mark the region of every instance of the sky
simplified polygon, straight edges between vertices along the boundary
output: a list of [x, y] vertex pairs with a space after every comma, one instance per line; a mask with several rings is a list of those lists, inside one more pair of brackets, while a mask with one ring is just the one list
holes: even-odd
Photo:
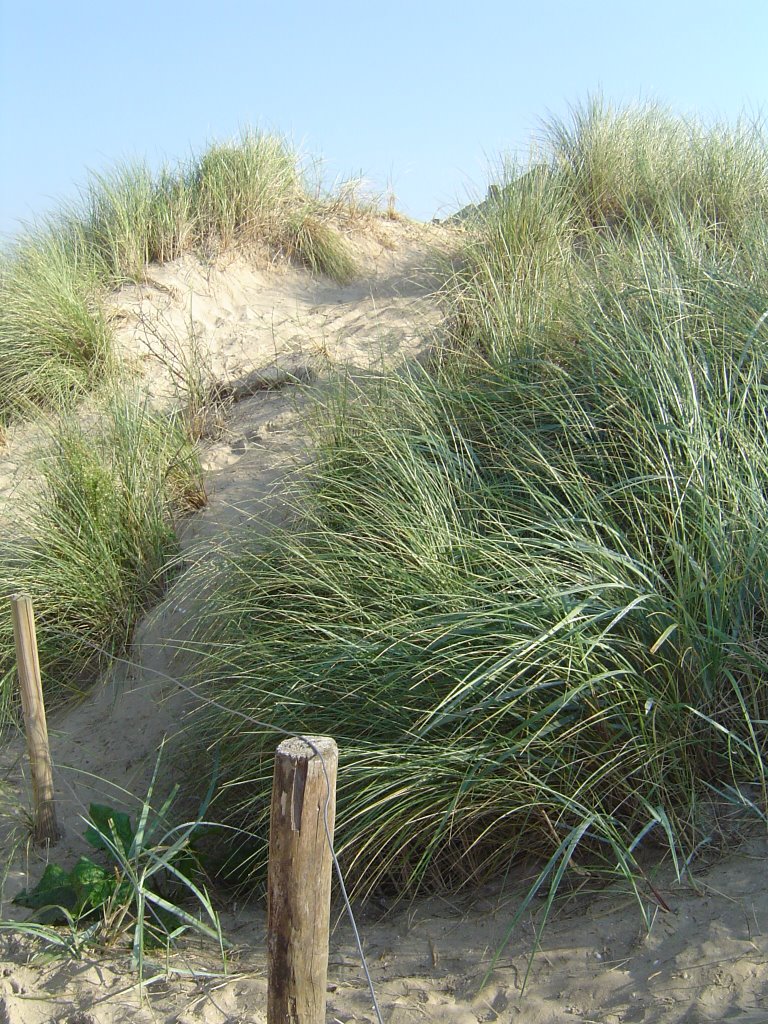
[[7, 238], [26, 223], [75, 197], [89, 175], [128, 160], [144, 159], [153, 167], [186, 159], [212, 141], [230, 138], [245, 126], [283, 133], [306, 154], [321, 159], [327, 178], [363, 176], [381, 195], [393, 190], [400, 210], [419, 219], [443, 216], [484, 192], [490, 169], [504, 153], [525, 155], [544, 118], [558, 117], [596, 93], [617, 104], [654, 99], [684, 114], [730, 119], [768, 114], [768, 1], [588, 0], [461, 0], [387, 0], [387, 4], [315, 0], [0, 0], [0, 235]]

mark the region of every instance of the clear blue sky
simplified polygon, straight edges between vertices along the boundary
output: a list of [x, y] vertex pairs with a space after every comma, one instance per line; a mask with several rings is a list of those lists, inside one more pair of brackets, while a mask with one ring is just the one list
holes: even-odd
[[403, 210], [427, 219], [466, 202], [469, 188], [483, 189], [489, 163], [503, 151], [525, 149], [542, 116], [560, 113], [598, 90], [609, 100], [656, 99], [684, 112], [732, 118], [741, 111], [768, 112], [768, 1], [722, 2], [679, 0], [508, 2], [497, 0], [390, 0], [385, 4], [317, 0], [0, 0], [0, 233], [13, 233], [18, 223], [54, 207], [58, 197], [71, 197], [89, 169], [102, 170], [123, 159], [145, 157], [152, 163], [185, 157], [211, 139], [229, 137], [245, 124], [281, 131], [326, 162], [330, 173], [363, 174], [384, 190], [391, 182]]

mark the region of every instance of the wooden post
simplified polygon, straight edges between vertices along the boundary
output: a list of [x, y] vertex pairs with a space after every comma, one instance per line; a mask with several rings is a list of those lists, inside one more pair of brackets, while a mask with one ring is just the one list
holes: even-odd
[[335, 816], [335, 798], [338, 752], [334, 739], [323, 737], [308, 737], [323, 759], [303, 740], [292, 738], [279, 743], [275, 759], [271, 811], [268, 880], [268, 997], [267, 1024], [325, 1024], [332, 857], [324, 822], [324, 812], [327, 804], [327, 821], [332, 839]]
[[39, 844], [54, 844], [59, 837], [55, 808], [51, 758], [50, 754], [32, 604], [29, 598], [19, 595], [10, 597], [19, 681], [32, 779], [35, 822], [34, 827], [34, 841]]

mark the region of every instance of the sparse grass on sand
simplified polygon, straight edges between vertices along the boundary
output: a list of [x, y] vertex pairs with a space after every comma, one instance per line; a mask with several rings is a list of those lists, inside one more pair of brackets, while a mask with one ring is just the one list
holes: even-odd
[[[711, 802], [749, 798], [765, 807], [768, 556], [768, 324], [768, 151], [758, 128], [701, 127], [652, 106], [616, 111], [595, 101], [546, 127], [539, 163], [526, 170], [510, 167], [468, 234], [462, 265], [446, 284], [453, 330], [432, 376], [418, 369], [340, 391], [318, 414], [315, 460], [295, 497], [294, 524], [264, 543], [257, 534], [192, 570], [189, 587], [207, 586], [207, 614], [197, 625], [201, 688], [234, 710], [303, 734], [332, 734], [341, 751], [337, 837], [343, 860], [361, 894], [382, 885], [399, 895], [455, 887], [504, 872], [519, 855], [540, 854], [555, 888], [567, 864], [641, 884], [637, 850], [652, 843], [670, 851], [679, 869], [712, 831]], [[219, 813], [265, 838], [275, 734], [212, 706], [192, 720], [188, 741], [201, 755], [216, 746], [225, 781]], [[232, 854], [231, 865], [259, 880], [266, 845], [256, 841]]]
[[141, 280], [148, 262], [166, 262], [188, 251], [207, 256], [237, 247], [259, 247], [305, 264], [311, 271], [344, 283], [355, 275], [356, 267], [347, 242], [331, 221], [357, 210], [350, 189], [336, 197], [325, 197], [309, 181], [296, 152], [281, 138], [247, 131], [236, 142], [215, 144], [186, 164], [154, 173], [142, 164], [125, 165], [91, 179], [79, 202], [38, 226], [23, 232], [0, 258], [0, 423], [27, 413], [29, 403], [55, 404], [62, 395], [90, 389], [112, 359], [111, 332], [104, 299], [106, 291], [127, 280]]
[[[205, 502], [199, 458], [180, 422], [152, 412], [140, 395], [125, 387], [113, 386], [105, 402], [87, 421], [68, 405], [48, 421], [46, 449], [41, 458], [44, 486], [19, 515], [12, 536], [0, 545], [0, 594], [27, 593], [35, 605], [41, 666], [49, 709], [83, 692], [116, 653], [124, 649], [142, 612], [158, 599], [168, 583], [171, 561], [178, 552], [174, 521]], [[10, 712], [13, 702], [15, 662], [10, 616], [0, 616], [0, 720]]]

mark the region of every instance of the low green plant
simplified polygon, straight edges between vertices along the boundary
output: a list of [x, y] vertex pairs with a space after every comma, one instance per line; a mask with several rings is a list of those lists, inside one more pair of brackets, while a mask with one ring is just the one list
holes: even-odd
[[[179, 790], [176, 785], [157, 811], [151, 807], [160, 758], [135, 825], [127, 813], [96, 803], [91, 804], [84, 838], [97, 853], [102, 855], [103, 864], [83, 855], [71, 870], [49, 863], [37, 885], [18, 894], [13, 903], [34, 911], [27, 923], [3, 923], [0, 927], [34, 937], [56, 952], [80, 953], [86, 948], [113, 946], [129, 938], [135, 966], [142, 976], [146, 949], [160, 945], [169, 946], [188, 931], [215, 942], [223, 957], [225, 945], [218, 918], [205, 887], [195, 843], [201, 831], [210, 791], [195, 820], [170, 827], [168, 817]], [[197, 909], [197, 915], [185, 906], [190, 900]]]
[[627, 216], [646, 219], [663, 236], [680, 212], [690, 222], [719, 236], [720, 244], [737, 245], [744, 226], [757, 212], [764, 216], [768, 199], [768, 171], [765, 160], [765, 134], [760, 121], [742, 119], [733, 124], [707, 123], [696, 117], [682, 118], [658, 103], [640, 103], [617, 107], [598, 95], [574, 106], [565, 118], [552, 118], [544, 123], [541, 153], [570, 197], [571, 207], [584, 226], [617, 231]]
[[204, 249], [218, 251], [245, 242], [273, 242], [284, 229], [287, 216], [306, 204], [308, 196], [296, 154], [282, 138], [248, 131], [236, 141], [212, 144], [184, 172], [185, 184], [192, 198], [196, 239]]

